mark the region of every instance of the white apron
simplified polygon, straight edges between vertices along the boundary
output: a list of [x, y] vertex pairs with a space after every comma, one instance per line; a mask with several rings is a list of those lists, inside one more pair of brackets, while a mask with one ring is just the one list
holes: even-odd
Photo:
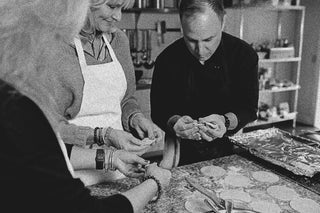
[[[85, 59], [85, 56], [81, 42], [79, 38], [75, 38], [74, 40], [84, 81], [83, 96], [80, 110], [78, 114], [74, 119], [70, 120], [70, 123], [81, 126], [90, 126], [91, 128], [100, 127], [111, 127], [119, 130], [123, 130], [121, 119], [122, 112], [121, 109], [121, 101], [123, 98], [127, 89], [127, 81], [123, 69], [106, 37], [103, 35], [104, 42], [105, 42], [112, 60], [112, 62], [108, 63], [88, 66]], [[90, 170], [82, 170], [74, 171], [75, 177], [80, 178], [85, 185], [90, 185], [105, 181], [113, 180], [126, 177], [118, 171], [112, 172], [113, 171], [95, 170]]]
[[75, 178], [76, 177], [74, 171], [73, 167], [68, 156], [67, 150], [65, 144], [61, 138], [60, 134], [58, 132], [57, 136], [58, 142], [63, 154], [64, 158], [66, 162], [67, 167], [69, 171], [73, 178]]
[[74, 119], [70, 120], [71, 123], [81, 126], [89, 126], [93, 128], [98, 127], [111, 127], [115, 129], [123, 130], [121, 119], [122, 112], [121, 111], [121, 101], [123, 98], [127, 89], [127, 81], [123, 69], [106, 37], [103, 34], [103, 39], [106, 44], [113, 62], [88, 66], [85, 59], [85, 56], [80, 39], [75, 37], [74, 41], [84, 81], [83, 96], [80, 110], [78, 114]]

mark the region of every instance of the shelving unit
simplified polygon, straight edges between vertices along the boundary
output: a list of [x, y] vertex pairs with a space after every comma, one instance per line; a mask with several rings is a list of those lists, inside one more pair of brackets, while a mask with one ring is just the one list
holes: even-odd
[[[271, 95], [274, 101], [274, 97], [281, 93], [286, 93], [291, 92], [293, 96], [289, 104], [292, 106], [290, 112], [287, 116], [282, 118], [278, 117], [270, 117], [267, 121], [263, 120], [258, 120], [251, 123], [247, 125], [244, 129], [248, 128], [258, 128], [264, 125], [275, 125], [280, 122], [287, 121], [291, 121], [294, 128], [296, 125], [297, 114], [298, 114], [297, 110], [298, 92], [300, 88], [299, 82], [301, 67], [301, 59], [303, 39], [303, 34], [305, 14], [305, 6], [269, 6], [265, 7], [252, 7], [247, 9], [252, 10], [261, 10], [265, 11], [276, 12], [278, 16], [277, 20], [276, 35], [276, 39], [282, 38], [282, 32], [285, 26], [283, 26], [282, 20], [284, 13], [289, 11], [294, 12], [297, 19], [299, 23], [295, 29], [298, 33], [294, 36], [294, 40], [295, 56], [288, 58], [259, 59], [259, 66], [263, 67], [264, 65], [273, 66], [275, 72], [291, 72], [292, 76], [294, 76], [290, 80], [295, 84], [290, 87], [271, 89], [273, 90], [260, 90], [259, 92], [260, 96], [267, 95]], [[240, 21], [240, 28], [239, 30], [240, 38], [243, 39], [245, 34], [244, 26], [245, 22], [245, 15], [243, 11], [244, 8], [240, 8], [241, 12]], [[291, 70], [281, 70], [277, 68], [289, 62], [291, 66]], [[271, 105], [275, 105], [272, 102]]]
[[299, 85], [293, 85], [295, 86], [281, 88], [271, 89], [260, 90], [259, 92], [260, 94], [267, 93], [273, 93], [282, 92], [295, 91], [301, 88], [300, 87]]

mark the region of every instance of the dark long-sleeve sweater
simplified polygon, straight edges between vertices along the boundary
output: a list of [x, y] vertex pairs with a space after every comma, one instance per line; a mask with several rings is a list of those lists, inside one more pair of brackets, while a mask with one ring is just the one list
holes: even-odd
[[253, 49], [245, 42], [226, 33], [223, 33], [221, 43], [211, 58], [202, 65], [190, 52], [187, 48], [182, 38], [174, 42], [159, 55], [156, 60], [152, 83], [151, 94], [151, 116], [154, 122], [164, 130], [168, 131], [167, 123], [170, 118], [175, 115], [188, 115], [195, 119], [213, 114], [224, 114], [232, 111], [237, 117], [239, 122], [236, 129], [227, 133], [232, 134], [240, 129], [250, 122], [256, 119], [258, 99], [258, 76], [257, 78], [258, 59], [257, 55]]
[[9, 212], [28, 212], [39, 213], [37, 212], [72, 213], [86, 212], [94, 213], [119, 212], [128, 213], [133, 211], [132, 205], [126, 197], [120, 194], [102, 199], [98, 199], [91, 196], [89, 190], [85, 188], [82, 182], [78, 179], [73, 178], [68, 169], [66, 163], [55, 134], [51, 126], [43, 113], [37, 105], [27, 97], [22, 95], [13, 88], [4, 82], [0, 80], [0, 139], [1, 143], [0, 156], [1, 176], [0, 174], [1, 188], [0, 192], [2, 195], [1, 208]]

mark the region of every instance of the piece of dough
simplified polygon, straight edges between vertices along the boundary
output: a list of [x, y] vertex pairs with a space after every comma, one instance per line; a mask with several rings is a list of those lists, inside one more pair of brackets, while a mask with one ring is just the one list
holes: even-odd
[[298, 197], [298, 195], [295, 191], [295, 190], [285, 186], [275, 185], [277, 186], [272, 186], [267, 189], [267, 193], [273, 197], [283, 201], [289, 201], [293, 199]]
[[276, 175], [270, 172], [262, 171], [256, 171], [258, 172], [253, 172], [252, 175], [253, 178], [261, 182], [274, 183], [279, 181], [279, 177]]
[[225, 178], [224, 182], [229, 185], [237, 187], [245, 187], [249, 186], [251, 182], [250, 179], [242, 175], [234, 174], [230, 175], [229, 175]]
[[250, 202], [250, 206], [254, 209], [253, 210], [263, 213], [280, 213], [281, 211], [281, 209], [277, 204], [263, 201], [256, 201], [251, 203]]
[[148, 146], [155, 142], [155, 139], [144, 138], [141, 142], [143, 142], [141, 144], [145, 146]]
[[204, 175], [210, 177], [218, 178], [224, 176], [226, 174], [226, 170], [225, 170], [222, 168], [218, 166], [205, 166], [200, 169], [200, 172]]
[[244, 202], [248, 202], [247, 203], [251, 201], [251, 196], [247, 193], [241, 190], [231, 189], [230, 190], [226, 190], [221, 192], [220, 195], [221, 198], [235, 201], [236, 200]]
[[206, 212], [212, 210], [205, 204], [203, 199], [195, 198], [189, 198], [185, 203], [185, 208], [188, 212], [195, 213], [201, 213]]
[[313, 200], [305, 198], [296, 198], [290, 201], [290, 205], [292, 208], [300, 213], [320, 213], [320, 205]]

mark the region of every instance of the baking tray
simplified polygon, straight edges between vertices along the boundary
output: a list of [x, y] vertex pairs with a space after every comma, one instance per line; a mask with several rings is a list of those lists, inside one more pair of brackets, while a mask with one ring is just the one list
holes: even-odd
[[320, 144], [316, 141], [293, 135], [277, 128], [270, 128], [268, 129], [258, 130], [237, 135], [230, 137], [231, 141], [235, 144], [247, 150], [252, 154], [262, 159], [270, 162], [273, 164], [283, 167], [297, 175], [301, 175], [309, 177], [312, 177], [320, 171]]

